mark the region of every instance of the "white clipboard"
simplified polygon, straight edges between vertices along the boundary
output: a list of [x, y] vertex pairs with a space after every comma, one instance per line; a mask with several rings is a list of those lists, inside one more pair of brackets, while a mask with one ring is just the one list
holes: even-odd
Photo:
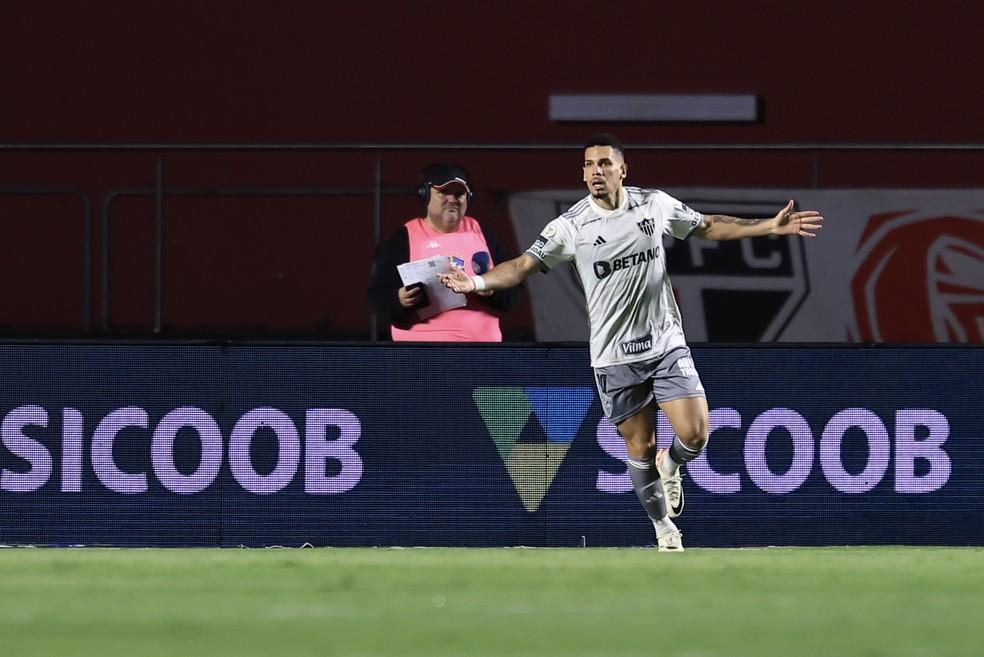
[[404, 286], [420, 282], [424, 287], [428, 301], [427, 305], [416, 309], [419, 316], [423, 321], [448, 310], [465, 306], [467, 302], [465, 295], [453, 291], [442, 284], [437, 277], [437, 273], [450, 273], [452, 269], [450, 257], [444, 256], [434, 256], [429, 258], [413, 261], [398, 265], [398, 271]]

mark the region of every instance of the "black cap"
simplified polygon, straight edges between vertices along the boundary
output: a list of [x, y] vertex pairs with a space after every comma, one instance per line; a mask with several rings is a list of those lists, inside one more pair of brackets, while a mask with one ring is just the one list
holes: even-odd
[[461, 183], [465, 188], [467, 193], [471, 194], [468, 172], [461, 167], [453, 164], [445, 163], [439, 163], [431, 165], [424, 169], [421, 179], [421, 186], [425, 188], [435, 187], [439, 189], [451, 183]]

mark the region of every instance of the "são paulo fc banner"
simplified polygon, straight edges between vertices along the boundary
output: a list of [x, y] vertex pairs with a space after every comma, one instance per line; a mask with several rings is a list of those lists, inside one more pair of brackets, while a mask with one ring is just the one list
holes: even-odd
[[[641, 546], [653, 543], [653, 531], [633, 492], [622, 441], [601, 412], [585, 348], [577, 347], [381, 346], [21, 345], [0, 345], [0, 545], [230, 546], [253, 545]], [[689, 546], [869, 544], [980, 544], [984, 542], [983, 350], [966, 347], [899, 349], [749, 347], [695, 349], [693, 356], [709, 395], [711, 440], [708, 450], [685, 469], [686, 508], [678, 523]], [[665, 417], [656, 416], [658, 444], [668, 446], [673, 434]]]
[[[752, 218], [771, 217], [792, 198], [800, 209], [817, 209], [826, 217], [818, 238], [768, 237], [732, 242], [664, 238], [664, 253], [690, 341], [737, 342], [770, 341], [923, 343], [927, 342], [984, 343], [984, 190], [807, 190], [682, 188], [664, 190], [699, 211]], [[538, 341], [586, 341], [587, 323], [582, 291], [571, 266], [528, 280]], [[510, 213], [521, 249], [533, 243], [544, 225], [585, 195], [584, 189], [519, 193], [510, 197]]]

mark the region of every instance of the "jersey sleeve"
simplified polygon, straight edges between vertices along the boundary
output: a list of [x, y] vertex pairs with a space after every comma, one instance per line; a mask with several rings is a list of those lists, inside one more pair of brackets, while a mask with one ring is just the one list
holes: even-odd
[[703, 214], [691, 208], [682, 202], [660, 191], [658, 200], [665, 218], [664, 225], [664, 233], [680, 240], [686, 239], [697, 227], [703, 224], [704, 218]]
[[560, 263], [569, 262], [574, 259], [576, 248], [576, 236], [571, 222], [563, 217], [559, 217], [547, 224], [535, 242], [525, 251], [542, 263], [544, 271], [548, 271]]

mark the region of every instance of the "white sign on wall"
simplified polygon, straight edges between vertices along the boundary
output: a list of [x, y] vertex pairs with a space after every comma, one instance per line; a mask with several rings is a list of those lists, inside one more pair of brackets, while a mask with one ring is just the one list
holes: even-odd
[[[825, 216], [824, 226], [816, 240], [775, 236], [732, 242], [664, 239], [669, 270], [689, 341], [723, 342], [770, 341], [815, 342], [984, 342], [984, 190], [811, 190], [682, 188], [664, 190], [705, 214], [721, 213], [744, 217], [771, 217], [792, 198], [800, 209], [817, 209]], [[572, 267], [562, 267], [528, 280], [539, 341], [586, 341], [589, 333], [581, 286]], [[557, 190], [514, 194], [508, 204], [520, 248], [533, 244], [543, 226], [584, 196], [584, 190]]]

